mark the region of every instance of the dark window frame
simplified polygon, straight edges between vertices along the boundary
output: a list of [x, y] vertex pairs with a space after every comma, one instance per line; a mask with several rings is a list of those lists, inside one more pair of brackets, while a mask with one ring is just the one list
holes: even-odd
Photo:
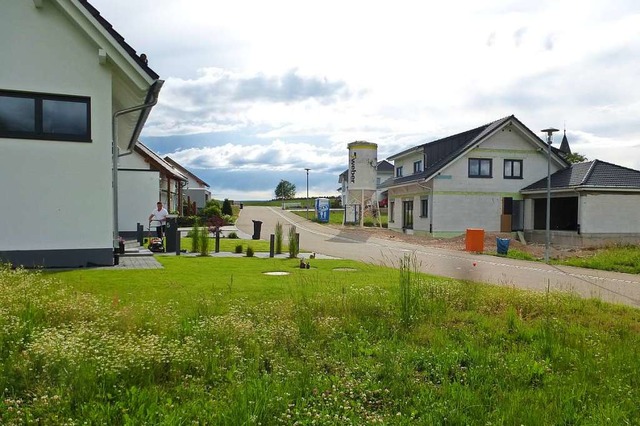
[[403, 177], [403, 166], [399, 166], [397, 167], [396, 168], [396, 178]]
[[[503, 165], [503, 178], [506, 179], [523, 179], [523, 160], [511, 159], [505, 159]], [[520, 173], [519, 175], [515, 175], [513, 174], [514, 166], [513, 168], [514, 163], [519, 163], [520, 166], [519, 171], [520, 169]], [[511, 174], [509, 177], [506, 173], [506, 167], [508, 163], [511, 163]]]
[[423, 170], [422, 164], [423, 164], [422, 160], [418, 160], [413, 162], [413, 172], [414, 174], [422, 172]]
[[[30, 99], [34, 101], [34, 131], [20, 131], [2, 130], [0, 127], [0, 138], [25, 139], [60, 141], [83, 142], [92, 142], [91, 135], [91, 98], [82, 96], [66, 95], [43, 93], [15, 91], [0, 89], [0, 97], [4, 97]], [[82, 134], [56, 133], [46, 132], [43, 130], [45, 118], [43, 111], [43, 107], [44, 101], [51, 101], [75, 103], [84, 105], [86, 109], [86, 122], [84, 123], [86, 131]]]
[[420, 200], [420, 204], [421, 208], [420, 215], [421, 218], [425, 218], [429, 217], [428, 211], [429, 203], [429, 198], [427, 197], [425, 198], [421, 198]]
[[[492, 158], [469, 158], [468, 165], [468, 178], [492, 178]], [[482, 164], [488, 161], [489, 167], [489, 175], [482, 174]], [[472, 174], [472, 162], [477, 162], [478, 174]]]

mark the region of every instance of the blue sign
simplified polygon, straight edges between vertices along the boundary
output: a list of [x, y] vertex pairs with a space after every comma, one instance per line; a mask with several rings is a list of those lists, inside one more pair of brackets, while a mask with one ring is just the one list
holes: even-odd
[[325, 198], [319, 198], [315, 200], [315, 207], [316, 215], [318, 222], [323, 223], [329, 223], [330, 206], [329, 199]]

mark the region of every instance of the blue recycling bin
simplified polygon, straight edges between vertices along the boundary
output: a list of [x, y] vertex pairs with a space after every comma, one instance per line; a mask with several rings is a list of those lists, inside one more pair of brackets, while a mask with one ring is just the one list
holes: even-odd
[[496, 238], [497, 246], [497, 253], [501, 255], [507, 255], [509, 247], [510, 239], [506, 238]]

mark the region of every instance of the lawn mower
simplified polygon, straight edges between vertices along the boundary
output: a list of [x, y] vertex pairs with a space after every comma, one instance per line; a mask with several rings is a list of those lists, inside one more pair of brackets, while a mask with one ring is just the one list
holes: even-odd
[[162, 230], [161, 233], [162, 237], [154, 236], [156, 230], [152, 231], [152, 222], [156, 222], [162, 225], [162, 222], [158, 220], [149, 221], [149, 225], [148, 230], [149, 233], [148, 238], [148, 244], [147, 248], [152, 252], [159, 253], [165, 251], [164, 244], [164, 233]]

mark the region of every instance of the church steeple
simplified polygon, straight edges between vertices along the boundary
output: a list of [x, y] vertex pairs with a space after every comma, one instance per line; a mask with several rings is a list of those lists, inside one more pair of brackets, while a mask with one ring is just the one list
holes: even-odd
[[570, 148], [568, 140], [566, 134], [566, 127], [564, 130], [564, 134], [559, 150], [566, 154], [570, 154], [572, 153]]

